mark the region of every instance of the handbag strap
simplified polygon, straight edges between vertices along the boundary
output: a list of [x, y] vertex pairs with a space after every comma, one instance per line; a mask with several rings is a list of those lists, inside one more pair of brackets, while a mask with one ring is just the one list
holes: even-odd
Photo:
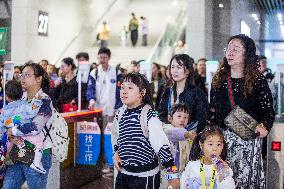
[[233, 93], [231, 79], [231, 75], [229, 71], [228, 74], [227, 78], [228, 88], [228, 93], [230, 105], [232, 109], [234, 108], [235, 104], [234, 97]]

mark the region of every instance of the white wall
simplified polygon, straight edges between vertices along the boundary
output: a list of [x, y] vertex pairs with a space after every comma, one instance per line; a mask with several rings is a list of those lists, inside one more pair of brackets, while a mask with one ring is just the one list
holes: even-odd
[[206, 34], [205, 21], [205, 8], [206, 0], [188, 0], [187, 3], [187, 15], [188, 21], [187, 19], [186, 37], [186, 41], [188, 50], [188, 54], [192, 57], [197, 60], [201, 57], [205, 57], [205, 48], [206, 50], [205, 41]]
[[[51, 63], [55, 63], [59, 59], [68, 56], [74, 57], [76, 53], [88, 46], [92, 45], [95, 39], [93, 32], [94, 26], [97, 21], [113, 1], [114, 0], [70, 0], [66, 1], [62, 0], [12, 0], [12, 59], [17, 64], [21, 64], [31, 59], [37, 62], [42, 59], [48, 59]], [[38, 22], [38, 12], [39, 10], [47, 12], [49, 17], [48, 32], [48, 36], [39, 36], [37, 32]], [[118, 0], [117, 3], [112, 10], [117, 9], [121, 9], [127, 4], [127, 0]], [[74, 38], [81, 30], [81, 34], [63, 54], [61, 54]]]

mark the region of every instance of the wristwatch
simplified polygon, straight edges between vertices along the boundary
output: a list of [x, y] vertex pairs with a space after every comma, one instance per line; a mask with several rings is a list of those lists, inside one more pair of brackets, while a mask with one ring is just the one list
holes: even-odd
[[179, 174], [177, 173], [167, 173], [165, 176], [166, 181], [167, 180], [178, 179], [179, 178]]

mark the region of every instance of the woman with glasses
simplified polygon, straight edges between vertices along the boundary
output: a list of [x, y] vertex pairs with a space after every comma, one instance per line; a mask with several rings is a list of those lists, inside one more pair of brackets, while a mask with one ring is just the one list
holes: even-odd
[[[29, 62], [24, 65], [22, 73], [20, 76], [21, 84], [25, 92], [22, 99], [27, 101], [29, 103], [33, 110], [38, 111], [32, 121], [16, 127], [10, 128], [6, 131], [9, 138], [9, 142], [13, 143], [13, 145], [21, 143], [22, 139], [21, 137], [24, 137], [34, 135], [42, 135], [45, 126], [52, 114], [52, 105], [51, 100], [47, 94], [49, 90], [49, 78], [47, 74], [43, 68], [38, 64]], [[33, 169], [29, 166], [23, 163], [18, 162], [14, 162], [14, 164], [8, 166], [5, 178], [4, 177], [3, 189], [19, 189], [26, 180], [29, 188], [30, 189], [45, 189], [47, 183], [48, 173], [51, 166], [51, 148], [52, 144], [50, 140], [43, 140], [44, 145], [42, 157], [41, 161], [44, 169], [47, 170], [45, 174], [40, 173]], [[36, 104], [34, 102], [42, 102]]]
[[[209, 118], [213, 123], [217, 124], [224, 129], [225, 140], [228, 144], [228, 155], [227, 160], [234, 173], [234, 177], [237, 187], [237, 188], [248, 189], [265, 189], [265, 181], [262, 157], [261, 156], [261, 146], [262, 138], [266, 137], [272, 126], [274, 121], [275, 115], [273, 108], [272, 96], [266, 80], [263, 75], [259, 73], [255, 44], [253, 40], [244, 34], [240, 34], [229, 38], [223, 61], [213, 78], [211, 91], [210, 92], [210, 105]], [[255, 131], [259, 137], [246, 140], [242, 139], [239, 135], [226, 127], [224, 120], [236, 105], [242, 109], [259, 123]]]
[[[172, 86], [168, 87], [164, 92], [158, 109], [159, 117], [163, 122], [168, 123], [168, 115], [170, 112], [171, 107], [175, 104], [179, 103], [183, 103], [188, 106], [189, 109], [192, 110], [192, 121], [195, 121], [197, 124], [197, 132], [202, 131], [205, 125], [207, 112], [208, 102], [205, 93], [201, 91], [202, 90], [195, 86], [194, 77], [194, 72], [193, 65], [194, 61], [191, 57], [186, 54], [178, 54], [173, 56], [171, 60], [169, 65], [169, 69], [170, 77], [172, 81]], [[192, 140], [195, 136], [195, 132], [192, 132]]]

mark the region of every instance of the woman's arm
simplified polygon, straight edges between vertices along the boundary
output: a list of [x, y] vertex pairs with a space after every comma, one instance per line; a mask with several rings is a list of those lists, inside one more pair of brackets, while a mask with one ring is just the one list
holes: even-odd
[[[179, 182], [177, 168], [174, 163], [174, 160], [172, 156], [170, 148], [170, 144], [165, 133], [164, 132], [162, 127], [162, 123], [158, 118], [154, 116], [152, 112], [150, 112], [152, 115], [147, 117], [151, 117], [150, 118], [148, 122], [149, 134], [149, 140], [151, 145], [156, 153], [159, 157], [162, 165], [163, 165], [163, 167], [167, 168], [167, 175], [170, 176], [169, 181], [168, 179], [169, 185], [170, 185], [175, 189], [179, 188]], [[148, 115], [149, 115], [149, 112], [148, 111]]]
[[213, 85], [211, 86], [210, 95], [210, 102], [208, 110], [208, 117], [207, 119], [211, 122], [216, 124], [217, 123], [216, 114], [216, 110], [217, 106], [216, 101], [216, 95], [215, 91], [213, 87]]
[[167, 88], [164, 92], [162, 96], [161, 100], [159, 104], [158, 111], [157, 109], [159, 117], [162, 122], [167, 123], [168, 123], [168, 106], [169, 98], [170, 88]]
[[164, 132], [162, 126], [162, 122], [156, 117], [154, 116], [150, 118], [148, 122], [149, 136], [149, 140], [151, 145], [156, 153], [160, 158], [162, 165], [167, 168], [173, 166], [174, 166], [174, 160], [171, 153], [169, 140]]
[[257, 103], [256, 105], [258, 112], [259, 117], [261, 121], [259, 122], [262, 123], [269, 132], [272, 127], [275, 119], [275, 112], [273, 108], [273, 104], [272, 95], [267, 82], [263, 75], [258, 77], [255, 89], [256, 90], [255, 93], [257, 99]]

